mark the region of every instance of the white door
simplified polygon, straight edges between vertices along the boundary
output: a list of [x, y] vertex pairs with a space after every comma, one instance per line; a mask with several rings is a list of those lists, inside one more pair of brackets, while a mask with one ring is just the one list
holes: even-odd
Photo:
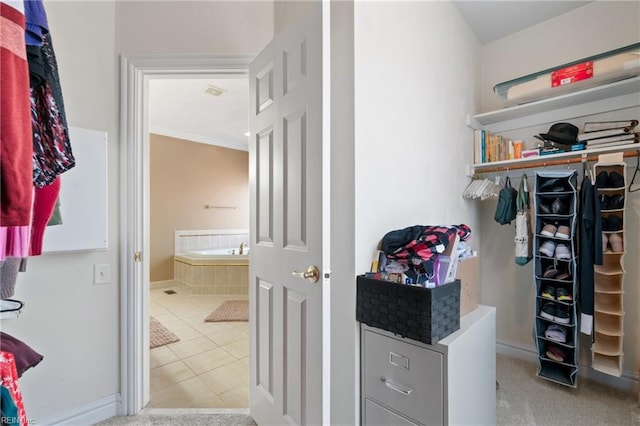
[[308, 424], [322, 424], [322, 278], [309, 273], [307, 278], [292, 273], [322, 268], [322, 34], [321, 5], [279, 34], [254, 61], [250, 68], [250, 185], [251, 189], [250, 316], [250, 394], [251, 414], [259, 425]]

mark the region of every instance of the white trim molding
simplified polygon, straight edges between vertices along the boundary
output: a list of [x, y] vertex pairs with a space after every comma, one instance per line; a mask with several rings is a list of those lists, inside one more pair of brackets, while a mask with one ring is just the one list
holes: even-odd
[[[121, 60], [121, 193], [121, 302], [121, 402], [119, 413], [125, 415], [133, 415], [141, 411], [149, 399], [149, 359], [148, 334], [149, 269], [148, 258], [149, 249], [148, 218], [149, 209], [148, 182], [149, 115], [148, 110], [149, 80], [153, 78], [184, 78], [202, 76], [229, 77], [248, 75], [248, 68], [253, 58], [249, 56], [161, 55], [122, 55]], [[136, 261], [136, 252], [141, 254]]]
[[102, 421], [117, 415], [118, 395], [114, 394], [109, 396], [78, 407], [61, 414], [56, 415], [48, 418], [34, 420], [33, 423], [39, 425], [91, 425]]
[[[631, 371], [627, 370], [623, 371], [621, 377], [617, 377], [605, 374], [592, 369], [590, 365], [580, 363], [578, 370], [578, 376], [583, 379], [587, 379], [624, 391], [631, 392], [636, 389], [640, 381], [640, 377]], [[537, 355], [535, 348], [526, 347], [512, 344], [500, 341], [497, 341], [496, 348], [496, 353], [502, 355], [530, 362], [534, 364], [538, 362]]]

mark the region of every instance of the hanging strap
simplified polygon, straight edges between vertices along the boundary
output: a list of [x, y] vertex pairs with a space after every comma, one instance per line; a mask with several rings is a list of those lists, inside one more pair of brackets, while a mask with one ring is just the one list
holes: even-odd
[[521, 177], [520, 184], [518, 194], [516, 200], [517, 211], [521, 212], [529, 209], [529, 198], [528, 183], [526, 174], [523, 174], [522, 179]]

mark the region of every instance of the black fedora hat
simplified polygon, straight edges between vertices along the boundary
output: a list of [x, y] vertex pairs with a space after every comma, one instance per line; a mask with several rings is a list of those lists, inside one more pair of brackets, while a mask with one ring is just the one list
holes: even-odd
[[568, 123], [556, 123], [552, 125], [547, 133], [541, 133], [538, 138], [548, 141], [569, 145], [578, 143], [577, 137], [579, 130], [575, 125]]

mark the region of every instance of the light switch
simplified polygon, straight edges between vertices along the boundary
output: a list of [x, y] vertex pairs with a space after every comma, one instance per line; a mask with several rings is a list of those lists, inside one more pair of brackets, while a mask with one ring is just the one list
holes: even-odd
[[94, 264], [94, 284], [106, 284], [110, 282], [110, 264]]

